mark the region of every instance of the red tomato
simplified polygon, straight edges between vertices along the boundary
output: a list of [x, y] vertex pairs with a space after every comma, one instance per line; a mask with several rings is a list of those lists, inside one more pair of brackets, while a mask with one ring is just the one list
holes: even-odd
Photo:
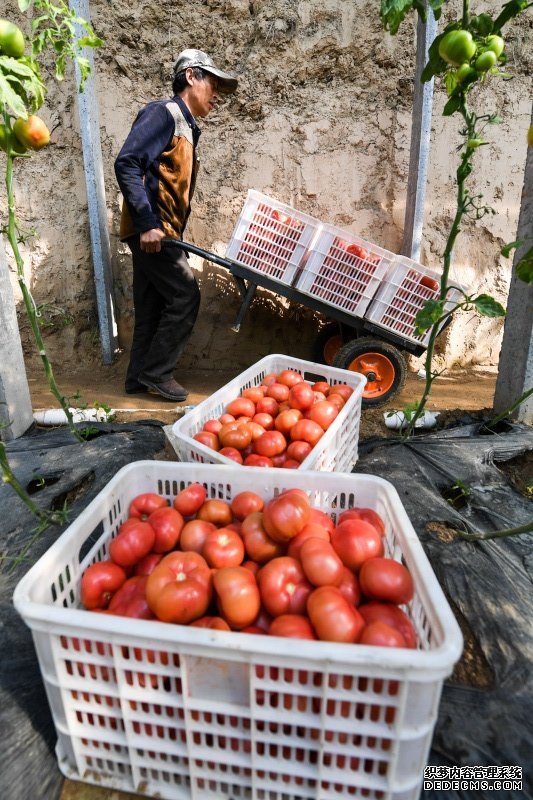
[[197, 513], [197, 519], [210, 522], [217, 526], [223, 527], [232, 522], [232, 513], [230, 505], [225, 501], [218, 499], [209, 499], [200, 508]]
[[206, 497], [206, 490], [204, 486], [198, 483], [193, 483], [184, 489], [175, 497], [173, 505], [176, 510], [185, 517], [194, 516], [205, 501]]
[[257, 617], [254, 621], [254, 625], [260, 628], [267, 633], [272, 621], [272, 618], [266, 611], [262, 606]]
[[330, 534], [323, 526], [309, 521], [304, 527], [295, 537], [290, 540], [287, 552], [287, 555], [300, 560], [301, 547], [305, 541], [311, 538], [318, 538], [329, 543], [330, 541]]
[[182, 529], [184, 525], [184, 518], [178, 511], [173, 508], [166, 507], [158, 509], [151, 514], [147, 521], [155, 531], [155, 541], [152, 549], [156, 553], [165, 553], [175, 548], [179, 540]]
[[327, 396], [330, 390], [330, 384], [325, 381], [316, 381], [312, 386], [313, 391], [321, 393]]
[[358, 607], [361, 599], [361, 592], [358, 580], [354, 573], [346, 567], [344, 567], [340, 584], [339, 583], [338, 588], [349, 603]]
[[205, 431], [200, 431], [192, 436], [194, 440], [211, 449], [218, 451], [220, 446], [218, 435], [211, 432]]
[[362, 520], [354, 519], [348, 519], [336, 527], [331, 536], [331, 543], [345, 566], [355, 572], [359, 571], [363, 563], [370, 558], [382, 556], [384, 552], [383, 542], [381, 537], [373, 525]]
[[149, 606], [160, 621], [187, 624], [204, 615], [211, 601], [211, 572], [208, 565], [201, 555], [194, 552], [185, 552], [175, 551], [165, 556], [160, 563], [148, 577], [146, 594]]
[[108, 607], [109, 612], [119, 615], [124, 616], [141, 619], [154, 619], [154, 615], [148, 605], [146, 598], [146, 587], [148, 576], [135, 576], [127, 580], [112, 597]]
[[203, 430], [209, 432], [216, 434], [221, 430], [222, 424], [219, 419], [210, 419], [205, 422], [203, 426]]
[[[285, 466], [287, 459], [286, 452], [283, 453], [272, 457], [272, 463], [274, 467], [285, 467]], [[299, 466], [299, 464], [296, 465]]]
[[369, 645], [391, 647], [407, 647], [406, 642], [402, 634], [398, 629], [380, 621], [377, 620], [365, 626], [359, 639], [359, 643]]
[[123, 567], [129, 567], [134, 565], [152, 550], [155, 541], [156, 535], [155, 531], [149, 523], [137, 518], [130, 518], [119, 527], [118, 534], [109, 544], [109, 553], [111, 560]]
[[247, 516], [253, 512], [261, 512], [264, 506], [264, 501], [257, 493], [250, 491], [243, 491], [234, 496], [231, 502], [231, 509], [234, 517], [242, 521]]
[[260, 425], [266, 430], [270, 430], [274, 428], [274, 418], [269, 414], [264, 412], [255, 414], [252, 421]]
[[359, 574], [359, 579], [362, 592], [368, 599], [380, 600], [397, 604], [406, 604], [412, 600], [414, 593], [414, 587], [412, 578], [406, 567], [393, 559], [377, 557], [364, 562]]
[[269, 468], [273, 467], [273, 463], [270, 458], [253, 453], [249, 455], [248, 454], [243, 462], [245, 466]]
[[328, 394], [328, 402], [329, 402], [337, 406], [341, 410], [345, 404], [345, 400], [342, 396], [333, 391]]
[[265, 397], [256, 404], [256, 413], [265, 413], [269, 415], [273, 418], [277, 416], [279, 410], [279, 406], [277, 401], [272, 397]]
[[292, 441], [301, 440], [306, 441], [314, 447], [323, 435], [324, 431], [316, 422], [306, 419], [302, 419], [295, 424], [290, 433]]
[[[327, 396], [323, 393], [318, 391], [313, 391], [314, 397], [314, 404], [325, 401]], [[306, 413], [306, 417], [310, 410], [310, 409], [308, 409]]]
[[304, 493], [290, 492], [285, 492], [267, 502], [263, 512], [263, 521], [266, 531], [274, 540], [282, 543], [287, 542], [299, 533], [307, 523], [310, 515], [309, 499]]
[[310, 523], [322, 526], [324, 528], [331, 534], [335, 528], [335, 524], [330, 516], [326, 513], [319, 509], [311, 508], [309, 522]]
[[251, 571], [241, 566], [223, 568], [216, 571], [213, 577], [213, 582], [219, 609], [223, 617], [228, 623], [232, 629], [240, 629], [252, 625], [260, 610], [260, 595], [255, 577]]
[[322, 586], [326, 585], [337, 586], [341, 583], [343, 577], [344, 565], [336, 553], [329, 541], [325, 541], [324, 538], [314, 537], [310, 537], [303, 542], [300, 549], [300, 559], [305, 574], [307, 578], [313, 586]]
[[243, 562], [242, 566], [247, 569], [251, 571], [254, 576], [257, 576], [258, 572], [259, 572], [260, 566], [259, 564], [251, 560], [247, 560]]
[[261, 385], [268, 386], [272, 384], [273, 383], [277, 382], [277, 374], [275, 373], [270, 373], [266, 375], [265, 376], [261, 381]]
[[212, 616], [204, 616], [190, 623], [190, 627], [207, 628], [207, 629], [218, 630], [230, 631], [231, 630], [229, 626], [225, 620], [220, 617]]
[[148, 576], [162, 559], [163, 554], [159, 553], [150, 553], [142, 558], [136, 565], [134, 569], [134, 576]]
[[226, 412], [219, 417], [219, 422], [220, 420], [221, 424], [226, 424], [235, 421], [235, 417], [231, 414], [230, 414]]
[[168, 503], [166, 499], [159, 495], [154, 493], [144, 493], [136, 497], [131, 501], [128, 512], [128, 516], [138, 518], [145, 520], [150, 514], [158, 508], [168, 506]]
[[302, 375], [298, 371], [287, 369], [282, 371], [278, 374], [277, 379], [279, 383], [287, 385], [289, 388], [303, 381]]
[[241, 396], [252, 401], [254, 405], [264, 396], [264, 392], [262, 388], [258, 387], [250, 387], [245, 389], [241, 392]]
[[289, 459], [287, 458], [283, 465], [284, 468], [289, 469], [299, 469], [300, 467], [300, 462], [297, 461], [293, 459]]
[[273, 559], [262, 567], [258, 577], [259, 586], [263, 605], [267, 612], [273, 616], [279, 616], [283, 614], [305, 614], [307, 599], [314, 589], [306, 578], [301, 565], [296, 559], [285, 556]]
[[263, 515], [260, 511], [251, 513], [243, 520], [242, 527], [242, 533], [246, 552], [249, 558], [258, 563], [265, 563], [283, 554], [283, 549], [282, 545], [272, 539], [265, 530], [263, 523]]
[[301, 410], [299, 411], [304, 411], [311, 407], [314, 401], [314, 393], [312, 388], [307, 382], [302, 382], [293, 386], [290, 390], [288, 397], [291, 408]]
[[312, 626], [309, 620], [306, 616], [294, 614], [286, 614], [276, 617], [272, 622], [268, 631], [268, 635], [311, 640], [316, 640], [317, 638]]
[[289, 387], [284, 384], [278, 383], [277, 382], [268, 386], [266, 393], [266, 398], [272, 398], [278, 403], [288, 400], [289, 396]]
[[237, 532], [228, 528], [219, 528], [210, 532], [207, 536], [202, 550], [202, 554], [210, 567], [217, 569], [224, 567], [233, 567], [238, 566], [242, 563], [245, 553], [244, 544], [242, 539]]
[[268, 635], [267, 631], [259, 626], [255, 625], [251, 625], [241, 629], [240, 630], [241, 633], [258, 635]]
[[288, 436], [292, 428], [303, 416], [300, 410], [291, 408], [280, 412], [276, 418], [274, 424], [277, 431], [281, 432], [284, 436]]
[[219, 440], [222, 447], [231, 447], [241, 451], [251, 443], [252, 439], [252, 431], [248, 425], [242, 425], [237, 421], [223, 426], [219, 432], [218, 435]]
[[126, 581], [126, 573], [120, 566], [110, 561], [103, 561], [92, 564], [88, 567], [83, 574], [81, 582], [81, 601], [84, 607], [88, 610], [107, 608], [113, 595]]
[[224, 456], [241, 465], [243, 464], [243, 458], [240, 452], [236, 448], [230, 447], [224, 447], [219, 450], [219, 454]]
[[378, 621], [383, 622], [392, 627], [397, 629], [402, 635], [406, 642], [405, 647], [417, 649], [417, 638], [415, 629], [410, 619], [404, 611], [394, 604], [371, 601], [360, 606], [359, 610], [368, 625], [373, 622]]
[[286, 453], [288, 458], [292, 459], [300, 463], [308, 456], [312, 449], [312, 445], [308, 442], [305, 442], [301, 440], [294, 440], [288, 445]]
[[252, 418], [256, 412], [255, 402], [245, 397], [240, 397], [230, 402], [226, 408], [226, 412], [236, 417], [243, 416]]
[[276, 220], [288, 226], [292, 225], [292, 218], [284, 212], [274, 209], [271, 213], [271, 217]]
[[379, 514], [372, 509], [368, 508], [352, 508], [354, 509], [349, 509], [341, 513], [338, 519], [338, 525], [349, 519], [361, 519], [373, 525], [381, 536], [385, 533], [385, 525], [383, 520]]
[[346, 384], [336, 384], [332, 387], [334, 393], [339, 394], [346, 402], [353, 393], [354, 389]]
[[440, 288], [438, 281], [429, 276], [423, 275], [420, 279], [419, 283], [423, 286], [430, 289], [434, 292], [438, 292]]
[[362, 260], [366, 260], [368, 257], [368, 252], [362, 247], [356, 244], [350, 244], [346, 249], [347, 252], [353, 255]]
[[251, 420], [248, 427], [250, 428], [252, 435], [252, 442], [258, 439], [262, 434], [266, 432], [266, 429], [261, 426], [261, 425]]
[[338, 415], [339, 409], [335, 404], [330, 402], [327, 399], [314, 404], [308, 411], [308, 418], [313, 421], [319, 424], [323, 430], [327, 430]]
[[196, 552], [201, 554], [205, 541], [209, 533], [217, 529], [213, 523], [196, 519], [185, 523], [180, 536], [180, 544], [181, 548], [184, 552], [191, 551]]
[[338, 588], [330, 586], [321, 586], [313, 591], [307, 602], [307, 612], [319, 639], [327, 641], [346, 643], [356, 643], [365, 625], [364, 621], [359, 613], [345, 598]]
[[271, 458], [284, 452], [287, 446], [287, 442], [282, 433], [278, 430], [273, 430], [271, 431], [266, 431], [253, 444], [253, 452], [259, 455]]

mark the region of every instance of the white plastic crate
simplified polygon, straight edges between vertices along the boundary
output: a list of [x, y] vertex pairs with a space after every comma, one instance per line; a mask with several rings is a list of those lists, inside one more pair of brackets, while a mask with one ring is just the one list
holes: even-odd
[[318, 220], [254, 190], [249, 190], [243, 209], [238, 219], [226, 252], [226, 257], [282, 283], [290, 285], [320, 225]]
[[362, 317], [380, 284], [388, 270], [394, 255], [354, 235], [330, 225], [324, 225], [314, 245], [303, 270], [299, 275], [296, 287], [299, 291], [357, 316]]
[[[415, 317], [427, 300], [438, 299], [440, 292], [440, 275], [403, 256], [397, 256], [393, 262], [375, 297], [365, 315], [366, 319], [415, 343], [427, 346], [430, 336], [430, 329], [421, 334], [416, 333]], [[444, 308], [445, 312], [451, 310], [462, 300], [462, 285], [450, 281], [449, 285], [453, 287], [448, 293], [448, 298]]]
[[[340, 800], [363, 797], [388, 800], [417, 799], [438, 710], [442, 684], [461, 654], [463, 637], [393, 485], [378, 477], [146, 461], [124, 466], [19, 583], [14, 594], [15, 607], [31, 630], [58, 737], [56, 749], [60, 769], [67, 777], [123, 791], [176, 800]], [[109, 543], [126, 517], [129, 504], [138, 493], [157, 492], [172, 500], [185, 486], [198, 481], [205, 485], [208, 498], [230, 499], [238, 492], [252, 489], [267, 499], [285, 489], [299, 487], [307, 491], [312, 505], [336, 517], [344, 508], [359, 506], [374, 508], [384, 519], [387, 555], [403, 561], [413, 576], [416, 596], [406, 609], [416, 629], [419, 647], [415, 650], [284, 639], [188, 627], [87, 612], [79, 607], [80, 578], [88, 564], [107, 558]]]
[[194, 435], [201, 430], [207, 420], [220, 417], [226, 410], [226, 406], [246, 388], [259, 385], [266, 375], [288, 369], [296, 370], [312, 382], [325, 380], [332, 384], [345, 383], [353, 388], [353, 392], [334, 421], [300, 466], [300, 470], [320, 470], [350, 472], [357, 460], [362, 393], [367, 380], [360, 374], [278, 354], [273, 354], [265, 357], [236, 377], [174, 423], [172, 431], [177, 440], [177, 454], [181, 461], [198, 461], [204, 463], [235, 464], [232, 460], [195, 440]]

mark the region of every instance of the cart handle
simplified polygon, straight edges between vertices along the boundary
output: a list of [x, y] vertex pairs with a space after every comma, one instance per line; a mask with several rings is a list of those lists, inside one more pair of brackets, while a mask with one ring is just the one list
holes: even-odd
[[231, 270], [231, 268], [238, 263], [217, 255], [197, 246], [184, 241], [166, 237], [161, 240], [164, 244], [179, 248], [184, 251], [193, 253], [202, 257], [211, 262]]

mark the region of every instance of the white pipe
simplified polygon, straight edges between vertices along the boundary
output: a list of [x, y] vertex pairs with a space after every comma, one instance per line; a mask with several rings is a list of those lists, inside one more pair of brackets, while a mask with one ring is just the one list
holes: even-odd
[[[142, 412], [153, 413], [155, 409], [134, 408], [108, 409], [108, 410], [92, 408], [88, 409], [69, 408], [75, 423], [84, 422], [105, 422], [109, 421], [118, 413], [129, 413]], [[33, 412], [33, 419], [37, 424], [45, 426], [56, 426], [68, 424], [67, 416], [63, 409], [52, 408]], [[194, 408], [194, 404], [184, 407], [180, 406], [173, 409], [168, 409], [174, 411], [180, 416]]]
[[[403, 411], [389, 411], [384, 413], [384, 419], [386, 427], [393, 430], [400, 430], [408, 425], [408, 419]], [[415, 424], [415, 428], [433, 428], [436, 424], [438, 416], [440, 412], [433, 412], [425, 411], [417, 420]]]

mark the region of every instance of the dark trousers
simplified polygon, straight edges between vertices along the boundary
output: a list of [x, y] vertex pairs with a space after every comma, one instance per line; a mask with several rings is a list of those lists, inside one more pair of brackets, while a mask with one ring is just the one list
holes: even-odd
[[133, 338], [126, 380], [126, 389], [137, 388], [139, 375], [156, 383], [162, 383], [171, 379], [178, 359], [183, 351], [192, 331], [200, 306], [200, 290], [185, 254], [181, 249], [163, 241], [160, 253], [146, 253], [141, 250], [139, 236], [128, 238], [127, 243], [132, 253], [133, 267], [133, 291], [135, 318]]

